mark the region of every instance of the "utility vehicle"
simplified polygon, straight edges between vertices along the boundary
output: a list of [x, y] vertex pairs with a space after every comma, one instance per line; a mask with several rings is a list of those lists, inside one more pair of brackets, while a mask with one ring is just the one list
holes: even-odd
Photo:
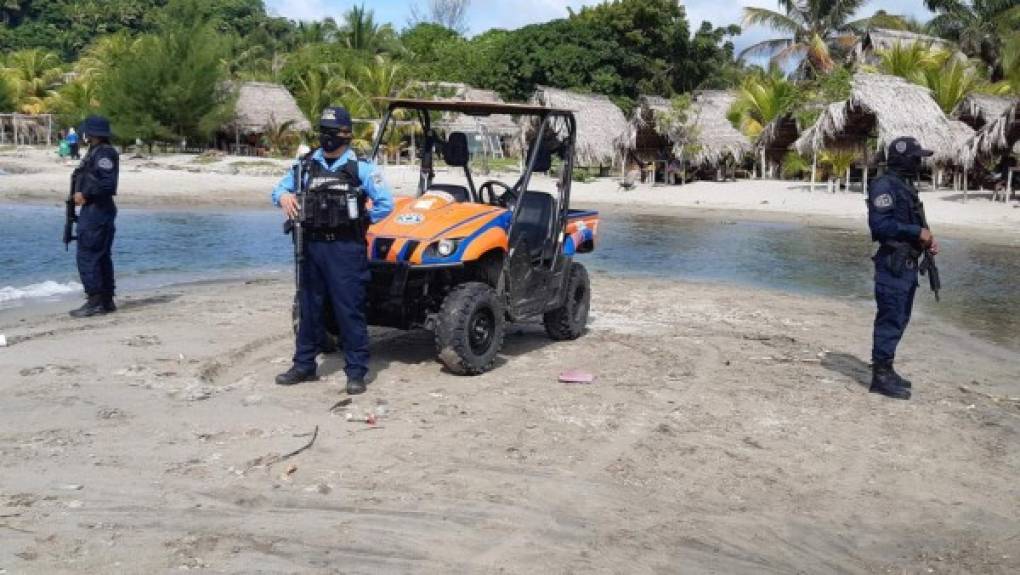
[[[424, 138], [420, 143], [420, 174], [416, 197], [398, 197], [392, 214], [368, 229], [368, 244], [371, 280], [367, 293], [367, 315], [369, 324], [404, 329], [428, 328], [434, 332], [439, 360], [453, 373], [471, 376], [491, 370], [500, 351], [508, 322], [540, 317], [549, 336], [556, 340], [574, 340], [584, 334], [589, 312], [591, 291], [588, 272], [573, 256], [594, 250], [599, 219], [596, 211], [569, 209], [577, 128], [571, 111], [528, 105], [400, 99], [386, 99], [387, 108], [371, 152], [374, 161], [390, 130], [408, 126], [397, 118], [413, 118]], [[527, 137], [523, 168], [513, 181], [488, 180], [476, 186], [471, 171], [470, 141], [464, 132], [443, 130], [444, 117], [483, 119], [501, 115], [514, 118]], [[437, 178], [434, 161], [438, 155], [447, 166], [445, 182]], [[532, 177], [553, 169], [556, 155], [557, 178]], [[451, 176], [462, 169], [463, 178]]]

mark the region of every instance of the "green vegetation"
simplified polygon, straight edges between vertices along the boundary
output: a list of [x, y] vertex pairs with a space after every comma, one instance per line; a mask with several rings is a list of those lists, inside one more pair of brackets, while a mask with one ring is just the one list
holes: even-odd
[[766, 73], [748, 75], [737, 90], [737, 98], [727, 116], [731, 123], [752, 139], [758, 137], [768, 123], [782, 116], [790, 114], [798, 103], [799, 95], [797, 86], [786, 78], [777, 67]]

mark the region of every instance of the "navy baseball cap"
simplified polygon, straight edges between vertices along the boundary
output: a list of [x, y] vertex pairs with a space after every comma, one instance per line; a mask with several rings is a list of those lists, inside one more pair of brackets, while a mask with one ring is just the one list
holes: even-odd
[[913, 137], [901, 137], [891, 141], [888, 152], [889, 156], [895, 156], [915, 158], [919, 158], [932, 156], [934, 152], [923, 148], [917, 140]]
[[327, 107], [322, 112], [319, 123], [320, 128], [333, 129], [353, 129], [353, 123], [349, 112], [343, 107], [335, 106], [337, 107]]

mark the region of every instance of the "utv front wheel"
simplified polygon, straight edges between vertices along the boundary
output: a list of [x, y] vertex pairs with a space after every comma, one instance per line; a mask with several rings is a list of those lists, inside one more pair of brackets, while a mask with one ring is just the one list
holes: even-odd
[[456, 287], [446, 297], [440, 309], [435, 335], [439, 359], [451, 372], [460, 375], [478, 375], [491, 369], [502, 346], [505, 326], [504, 312], [494, 289], [489, 285], [478, 282], [469, 282]]
[[566, 283], [566, 291], [565, 302], [563, 306], [544, 314], [543, 321], [547, 334], [554, 340], [560, 341], [576, 339], [582, 335], [587, 323], [590, 306], [590, 281], [586, 269], [579, 263], [572, 263]]

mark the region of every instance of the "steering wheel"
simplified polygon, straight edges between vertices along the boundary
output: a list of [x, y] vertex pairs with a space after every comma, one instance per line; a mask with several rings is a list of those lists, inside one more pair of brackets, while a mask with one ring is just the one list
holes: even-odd
[[[485, 203], [496, 206], [508, 208], [512, 205], [516, 204], [517, 194], [511, 187], [499, 181], [493, 180], [485, 182], [477, 189], [481, 200]], [[496, 196], [495, 186], [503, 187], [503, 192]]]

